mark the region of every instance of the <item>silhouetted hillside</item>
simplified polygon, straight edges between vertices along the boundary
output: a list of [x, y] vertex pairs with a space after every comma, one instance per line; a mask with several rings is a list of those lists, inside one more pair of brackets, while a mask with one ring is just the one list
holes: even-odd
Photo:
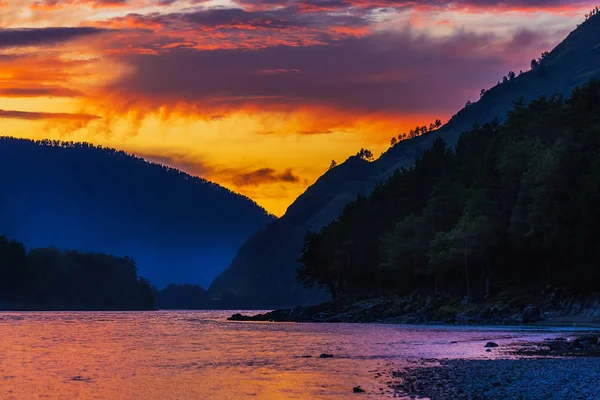
[[243, 241], [273, 219], [266, 211], [249, 199], [203, 179], [111, 149], [84, 144], [44, 141], [36, 142], [11, 138], [0, 138], [0, 220], [0, 232], [19, 239], [29, 248], [54, 246], [63, 249], [100, 252], [135, 258], [141, 274], [158, 287], [171, 283], [197, 283], [206, 285], [227, 266]]
[[306, 237], [298, 277], [305, 285], [325, 288], [334, 298], [364, 296], [406, 295], [411, 293], [444, 294], [483, 298], [505, 289], [532, 294], [538, 293], [548, 286], [590, 291], [597, 290], [599, 284], [600, 240], [597, 234], [600, 217], [600, 79], [575, 89], [570, 99], [558, 95], [534, 100], [527, 106], [517, 102], [503, 125], [493, 121], [463, 133], [452, 152], [439, 137], [410, 168], [398, 171], [384, 184], [379, 186], [367, 197], [362, 197], [347, 205], [338, 219]]
[[198, 285], [191, 285], [187, 284], [181, 285], [175, 285], [171, 284], [166, 287], [157, 293], [156, 298], [156, 304], [159, 309], [166, 309], [187, 310], [185, 309], [196, 310], [210, 308], [212, 305], [212, 300], [207, 291]]
[[409, 140], [403, 140], [390, 149], [374, 162], [368, 162], [354, 157], [327, 172], [289, 207], [285, 215], [251, 238], [240, 250], [229, 268], [215, 280], [208, 291], [228, 299], [231, 306], [252, 304], [256, 308], [302, 304], [313, 301], [319, 296], [300, 287], [295, 280], [295, 276], [304, 236], [308, 230], [318, 230], [339, 216], [346, 204], [356, 199], [357, 195], [368, 195], [378, 182], [384, 182], [400, 168], [409, 166], [440, 136], [449, 146], [454, 147], [461, 133], [472, 128], [473, 124], [489, 122], [497, 117], [502, 121], [517, 99], [522, 98], [526, 103], [542, 95], [557, 92], [567, 95], [577, 86], [600, 74], [600, 17], [594, 16], [579, 27], [543, 59], [539, 66], [491, 89], [478, 101], [462, 109], [443, 128]]
[[135, 261], [128, 257], [122, 258], [104, 254], [63, 251], [53, 248], [33, 249], [27, 252], [23, 244], [14, 240], [10, 241], [6, 236], [0, 236], [0, 309], [17, 310], [150, 310], [155, 309], [155, 290], [146, 279], [139, 276]]

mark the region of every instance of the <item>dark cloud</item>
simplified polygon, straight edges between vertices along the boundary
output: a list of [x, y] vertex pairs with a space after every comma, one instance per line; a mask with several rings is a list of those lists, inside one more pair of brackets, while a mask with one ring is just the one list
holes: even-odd
[[12, 87], [0, 88], [0, 96], [7, 97], [47, 97], [45, 96], [54, 97], [78, 97], [84, 95], [79, 91], [61, 87], [39, 86], [41, 87]]
[[281, 173], [278, 172], [271, 168], [264, 168], [245, 173], [240, 173], [233, 176], [233, 183], [237, 186], [247, 186], [254, 185], [252, 186], [268, 183], [282, 182], [293, 183], [298, 182], [300, 179], [292, 173], [292, 169], [288, 169]]
[[313, 135], [330, 134], [334, 132], [331, 130], [301, 130], [303, 131], [299, 131], [296, 133], [303, 135]]
[[0, 109], [0, 118], [16, 119], [35, 120], [47, 120], [51, 119], [56, 120], [65, 120], [88, 121], [101, 118], [95, 115], [85, 114], [56, 113], [40, 112], [32, 112], [9, 110], [4, 110]]
[[[169, 105], [177, 102], [215, 109], [240, 107], [245, 104], [289, 109], [298, 106], [328, 106], [349, 110], [377, 111], [403, 113], [430, 110], [447, 113], [463, 105], [470, 95], [491, 84], [490, 77], [500, 77], [515, 66], [528, 64], [527, 60], [538, 54], [538, 49], [549, 50], [547, 31], [537, 34], [527, 31], [517, 32], [513, 38], [503, 41], [494, 36], [461, 32], [449, 38], [432, 38], [403, 31], [334, 41], [327, 45], [303, 46], [279, 46], [250, 50], [244, 49], [199, 51], [187, 49], [156, 55], [125, 56], [125, 60], [135, 67], [135, 71], [109, 89], [160, 105]], [[264, 71], [301, 71], [301, 73], [264, 73]], [[519, 41], [525, 42], [527, 46], [518, 46]]]
[[[199, 26], [215, 28], [220, 27], [242, 27], [247, 26], [274, 29], [284, 29], [303, 26], [300, 22], [292, 18], [288, 14], [281, 11], [259, 12], [250, 12], [239, 9], [232, 8], [230, 9], [207, 9], [191, 13], [181, 14], [180, 17], [183, 21], [195, 24]], [[166, 18], [171, 18], [167, 14]]]
[[48, 28], [33, 28], [11, 29], [0, 29], [0, 48], [27, 46], [49, 45], [99, 33], [104, 32], [103, 29], [88, 27], [50, 27]]
[[183, 154], [168, 154], [164, 155], [139, 152], [135, 152], [136, 155], [149, 161], [164, 165], [184, 171], [192, 175], [204, 177], [213, 172], [214, 168], [208, 165], [202, 160]]
[[287, 169], [282, 172], [278, 172], [274, 169], [270, 168], [263, 168], [250, 171], [233, 168], [220, 168], [209, 165], [196, 156], [189, 155], [181, 153], [155, 154], [148, 152], [135, 152], [136, 155], [149, 161], [168, 166], [184, 171], [190, 174], [211, 179], [217, 176], [232, 182], [235, 186], [240, 187], [257, 186], [265, 184], [281, 182], [286, 183], [295, 183], [300, 181], [300, 178], [294, 174], [291, 168]]
[[159, 12], [144, 14], [132, 13], [122, 17], [113, 18], [111, 22], [128, 22], [130, 26], [172, 28], [178, 30], [184, 29], [185, 27], [205, 30], [228, 29], [256, 29], [281, 30], [297, 28], [306, 28], [342, 26], [347, 28], [352, 27], [363, 27], [368, 24], [363, 13], [354, 14], [350, 13], [335, 15], [328, 13], [311, 13], [311, 15], [304, 15], [295, 5], [290, 7], [258, 10], [247, 10], [240, 8], [206, 8], [185, 12], [164, 14]]
[[288, 7], [293, 6], [306, 11], [345, 9], [352, 7], [365, 9], [386, 8], [409, 8], [418, 7], [451, 8], [519, 8], [523, 9], [542, 8], [552, 8], [568, 6], [583, 6], [591, 4], [589, 0], [237, 0], [236, 3], [249, 8]]

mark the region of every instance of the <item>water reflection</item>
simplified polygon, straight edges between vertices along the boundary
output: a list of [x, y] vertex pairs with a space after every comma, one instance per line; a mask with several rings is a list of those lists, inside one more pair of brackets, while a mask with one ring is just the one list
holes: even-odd
[[[72, 398], [97, 399], [332, 399], [355, 398], [351, 387], [361, 385], [368, 392], [360, 398], [380, 398], [393, 396], [386, 383], [392, 379], [385, 373], [413, 363], [422, 358], [491, 358], [501, 356], [499, 350], [486, 354], [483, 344], [490, 339], [503, 344], [566, 335], [561, 331], [509, 330], [486, 328], [412, 327], [393, 325], [253, 323], [228, 322], [224, 319], [233, 312], [205, 312], [67, 313], [0, 313], [0, 399], [29, 399], [33, 398], [62, 399]], [[319, 359], [320, 353], [331, 353], [335, 358]]]

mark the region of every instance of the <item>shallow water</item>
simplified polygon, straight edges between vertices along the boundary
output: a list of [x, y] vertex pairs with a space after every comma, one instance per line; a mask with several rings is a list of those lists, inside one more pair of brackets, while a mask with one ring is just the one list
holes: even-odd
[[[356, 398], [352, 391], [353, 386], [361, 385], [368, 393], [360, 398], [383, 398], [393, 396], [387, 386], [388, 376], [376, 377], [376, 372], [386, 372], [409, 365], [423, 358], [483, 358], [506, 357], [496, 349], [487, 354], [482, 345], [491, 340], [505, 344], [569, 335], [568, 331], [473, 327], [423, 327], [396, 325], [354, 324], [307, 324], [230, 322], [225, 319], [234, 311], [190, 311], [176, 312], [160, 311], [156, 312], [88, 312], [0, 313], [0, 399], [7, 399], [217, 399], [333, 399]], [[331, 359], [319, 359], [320, 353], [332, 353], [335, 357]]]

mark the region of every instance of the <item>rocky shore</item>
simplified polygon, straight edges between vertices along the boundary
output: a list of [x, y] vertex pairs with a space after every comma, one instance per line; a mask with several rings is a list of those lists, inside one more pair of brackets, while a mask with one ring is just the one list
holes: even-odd
[[580, 358], [559, 358], [547, 359], [531, 358], [484, 360], [443, 360], [429, 366], [422, 366], [392, 373], [393, 378], [398, 381], [392, 387], [398, 397], [410, 396], [425, 397], [432, 399], [452, 399], [456, 400], [467, 399], [524, 399], [539, 400], [597, 399], [600, 392], [600, 382], [597, 377], [600, 373], [600, 358], [582, 357]]
[[268, 313], [255, 315], [234, 314], [229, 320], [236, 321], [310, 322], [345, 322], [419, 324], [495, 325], [546, 324], [560, 326], [600, 326], [600, 297], [596, 294], [575, 294], [559, 289], [547, 288], [537, 295], [506, 294], [486, 300], [478, 301], [462, 298], [414, 296], [398, 297], [386, 297], [362, 299], [341, 299], [313, 306], [274, 310]]
[[[417, 366], [391, 372], [388, 376], [394, 381], [388, 386], [393, 389], [394, 397], [408, 398], [451, 399], [482, 399], [558, 399], [597, 399], [600, 392], [600, 381], [596, 378], [600, 372], [600, 333], [587, 334], [571, 339], [560, 338], [534, 343], [522, 344], [515, 348], [498, 348], [507, 358], [480, 359], [421, 360]], [[484, 347], [497, 348], [497, 344], [490, 342]]]
[[[574, 337], [547, 339], [537, 343], [521, 343], [509, 345], [488, 342], [482, 349], [482, 354], [495, 354], [492, 358], [450, 359], [431, 359], [415, 360], [414, 365], [400, 370], [378, 372], [375, 377], [385, 382], [379, 393], [399, 398], [415, 398], [468, 400], [505, 399], [561, 399], [600, 399], [600, 334], [588, 330]], [[360, 300], [345, 299], [313, 306], [278, 310], [254, 316], [234, 315], [229, 320], [240, 321], [332, 322], [398, 323], [413, 324], [530, 325], [600, 327], [600, 303], [597, 295], [577, 295], [560, 290], [548, 288], [536, 296], [509, 294], [478, 302], [455, 298], [437, 298], [413, 296], [364, 299]], [[359, 396], [364, 389], [359, 387], [354, 393]]]

